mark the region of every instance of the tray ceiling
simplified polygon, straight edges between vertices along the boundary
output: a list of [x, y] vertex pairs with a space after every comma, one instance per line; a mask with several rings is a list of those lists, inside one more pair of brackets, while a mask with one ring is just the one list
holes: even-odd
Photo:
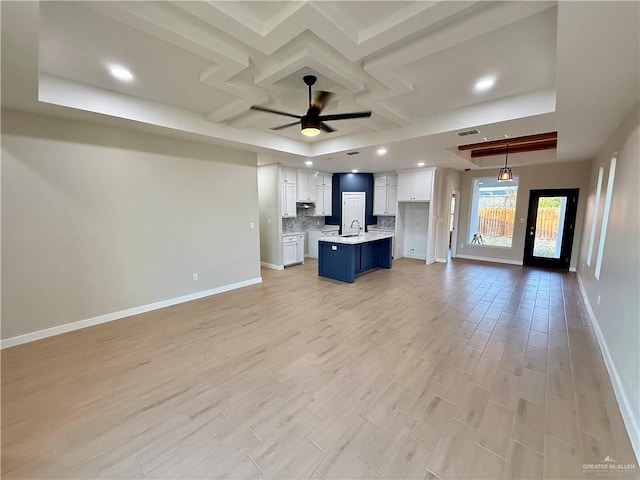
[[[458, 1], [426, 2], [177, 2], [43, 2], [29, 9], [38, 22], [38, 100], [45, 103], [140, 122], [261, 151], [322, 158], [354, 148], [372, 149], [379, 144], [407, 143], [412, 159], [426, 153], [440, 155], [427, 164], [444, 164], [458, 168], [478, 165], [451, 153], [460, 144], [496, 134], [523, 135], [555, 130], [556, 89], [561, 30], [556, 2], [490, 2]], [[307, 92], [301, 78], [308, 73], [319, 77], [314, 89], [335, 93], [323, 114], [372, 110], [372, 118], [328, 122], [337, 132], [308, 139], [296, 126], [275, 132], [269, 129], [287, 122], [287, 118], [248, 110], [252, 104], [303, 115], [307, 107]], [[108, 65], [123, 65], [135, 75], [133, 82], [121, 83], [109, 74]], [[486, 76], [495, 77], [495, 87], [485, 92], [474, 91], [475, 81]], [[459, 141], [455, 131], [479, 127], [481, 134]]]

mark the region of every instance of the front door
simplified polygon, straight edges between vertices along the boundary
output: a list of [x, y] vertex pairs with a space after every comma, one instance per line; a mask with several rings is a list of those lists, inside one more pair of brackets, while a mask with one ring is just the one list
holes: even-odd
[[532, 190], [530, 194], [523, 264], [527, 265], [563, 269], [569, 269], [574, 234], [578, 195], [579, 189], [550, 189], [546, 190]]

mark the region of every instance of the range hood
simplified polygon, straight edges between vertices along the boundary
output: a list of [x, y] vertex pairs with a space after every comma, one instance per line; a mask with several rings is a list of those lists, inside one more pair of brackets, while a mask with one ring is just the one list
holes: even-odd
[[308, 209], [315, 208], [315, 206], [316, 206], [314, 202], [296, 202], [296, 208], [304, 209]]

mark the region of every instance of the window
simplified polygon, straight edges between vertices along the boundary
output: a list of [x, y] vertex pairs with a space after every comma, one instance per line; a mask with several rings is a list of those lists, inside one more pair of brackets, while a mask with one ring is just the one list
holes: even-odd
[[594, 208], [591, 229], [588, 249], [587, 260], [587, 265], [591, 266], [596, 230], [602, 186], [604, 168], [602, 166], [599, 168], [599, 172], [597, 182], [597, 187]]
[[511, 247], [515, 217], [518, 186], [518, 178], [514, 177], [514, 181], [507, 184], [498, 182], [495, 178], [477, 178], [473, 180], [473, 188], [471, 214], [469, 234], [469, 244], [501, 247]]
[[602, 222], [595, 269], [595, 277], [599, 280], [601, 271], [606, 235], [613, 191], [614, 180], [617, 158], [617, 154], [612, 157], [610, 165], [607, 187], [605, 198], [603, 218]]

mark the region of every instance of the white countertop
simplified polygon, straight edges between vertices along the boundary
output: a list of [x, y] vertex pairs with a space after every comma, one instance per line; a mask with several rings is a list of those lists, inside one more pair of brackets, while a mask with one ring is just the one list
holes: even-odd
[[377, 225], [371, 225], [367, 226], [367, 231], [380, 231], [391, 232], [395, 232], [395, 227], [388, 227]]
[[320, 237], [319, 241], [334, 243], [349, 244], [357, 244], [370, 242], [387, 238], [392, 238], [394, 235], [388, 232], [368, 232], [362, 234], [358, 236], [348, 237], [336, 236]]

